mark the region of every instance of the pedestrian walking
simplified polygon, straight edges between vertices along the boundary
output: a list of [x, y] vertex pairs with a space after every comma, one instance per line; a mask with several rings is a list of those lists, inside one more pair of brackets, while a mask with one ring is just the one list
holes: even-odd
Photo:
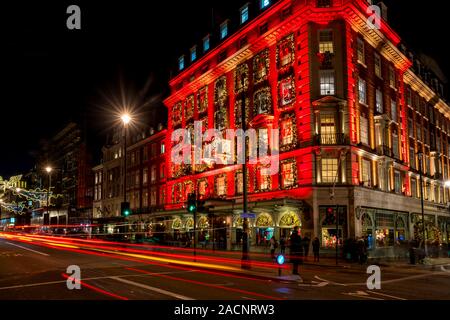
[[314, 258], [314, 262], [319, 262], [319, 258], [320, 242], [318, 237], [315, 237], [312, 243]]
[[275, 260], [275, 252], [278, 246], [278, 243], [275, 237], [276, 236], [272, 236], [270, 240], [270, 247], [271, 259], [274, 260]]
[[280, 252], [283, 256], [285, 254], [286, 244], [286, 237], [283, 235], [280, 239]]
[[303, 249], [301, 236], [299, 234], [299, 228], [295, 227], [290, 237], [290, 259], [293, 264], [293, 274], [295, 275], [299, 275], [298, 268], [299, 264], [303, 263], [302, 262]]
[[357, 242], [357, 250], [359, 262], [361, 265], [367, 261], [367, 252], [365, 243], [363, 239], [361, 237]]
[[303, 246], [305, 257], [305, 259], [306, 261], [309, 255], [310, 239], [308, 236], [305, 236], [303, 239]]

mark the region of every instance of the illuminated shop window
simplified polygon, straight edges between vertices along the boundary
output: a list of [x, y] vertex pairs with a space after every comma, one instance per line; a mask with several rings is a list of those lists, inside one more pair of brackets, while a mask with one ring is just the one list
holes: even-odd
[[366, 81], [360, 78], [359, 79], [358, 86], [359, 98], [359, 102], [363, 104], [365, 104], [367, 103], [366, 86]]
[[321, 70], [319, 71], [320, 77], [320, 94], [323, 95], [334, 95], [335, 93], [335, 77], [334, 70]]
[[184, 56], [181, 56], [178, 60], [178, 65], [179, 71], [183, 70], [185, 67], [185, 65]]
[[203, 52], [205, 52], [209, 50], [210, 48], [210, 37], [209, 35], [204, 38], [203, 39]]
[[396, 78], [394, 68], [391, 66], [390, 65], [389, 72], [389, 81], [390, 85], [392, 88], [396, 88]]
[[143, 207], [145, 207], [143, 208], [148, 207], [148, 192], [144, 192], [142, 201], [143, 203]]
[[254, 95], [254, 111], [255, 115], [264, 114], [268, 114], [272, 113], [272, 105], [270, 89], [271, 88], [265, 87], [256, 91]]
[[223, 175], [216, 178], [216, 190], [217, 196], [225, 196], [227, 191], [226, 176], [227, 175]]
[[194, 102], [195, 100], [194, 95], [191, 95], [187, 97], [185, 101], [185, 119], [187, 120], [191, 119], [194, 115]]
[[392, 138], [392, 146], [394, 157], [398, 159], [399, 157], [399, 146], [398, 137], [397, 135], [393, 135]]
[[246, 5], [241, 8], [240, 13], [240, 23], [243, 24], [248, 21], [249, 17], [249, 8], [247, 3]]
[[157, 171], [156, 166], [152, 166], [151, 169], [151, 182], [155, 182], [156, 181]]
[[410, 163], [412, 169], [416, 169], [416, 156], [415, 152], [414, 147], [411, 147], [409, 151]]
[[417, 185], [417, 180], [415, 178], [411, 178], [411, 183], [410, 181], [411, 187], [411, 195], [412, 197], [419, 198], [418, 190]]
[[376, 92], [376, 110], [379, 114], [383, 114], [384, 110], [383, 101], [383, 95], [381, 90], [377, 89]]
[[295, 89], [294, 78], [291, 76], [286, 78], [279, 81], [278, 87], [279, 93], [278, 91], [279, 99], [279, 107], [284, 107], [294, 102], [295, 100]]
[[220, 26], [220, 39], [222, 40], [227, 37], [228, 33], [228, 21], [223, 22]]
[[147, 184], [148, 180], [148, 168], [144, 168], [143, 171], [143, 176], [142, 180], [143, 184]]
[[371, 164], [369, 160], [363, 159], [362, 162], [362, 181], [364, 186], [369, 187], [371, 186]]
[[364, 145], [369, 145], [368, 120], [366, 117], [362, 116], [360, 116], [360, 137], [361, 143], [366, 144]]
[[198, 192], [201, 197], [205, 197], [207, 194], [207, 192], [208, 184], [206, 179], [203, 179], [198, 182]]
[[259, 190], [269, 190], [271, 187], [271, 179], [270, 170], [267, 170], [267, 168], [261, 167], [260, 167], [258, 171], [259, 185]]
[[197, 47], [195, 46], [190, 49], [191, 62], [195, 61], [197, 57]]
[[[175, 126], [181, 124], [182, 120], [182, 104], [183, 103], [179, 102], [175, 104], [172, 110], [172, 124]], [[154, 147], [154, 145], [152, 145], [152, 149], [151, 156], [155, 156]]]
[[295, 168], [295, 164], [292, 160], [292, 162], [283, 163], [281, 166], [282, 180], [282, 186], [285, 188], [293, 186], [295, 183], [295, 178], [296, 172]]
[[281, 123], [281, 145], [283, 146], [288, 145], [294, 142], [294, 132], [293, 119], [291, 117], [284, 119]]
[[400, 194], [402, 193], [402, 182], [401, 173], [397, 171], [395, 171], [394, 174], [394, 187], [395, 193]]
[[374, 62], [375, 74], [379, 77], [381, 78], [382, 77], [381, 56], [377, 53], [375, 53], [374, 56]]
[[411, 107], [412, 105], [412, 92], [410, 88], [407, 88], [406, 93], [406, 99], [407, 105]]
[[294, 34], [290, 34], [281, 40], [277, 43], [277, 65], [279, 69], [281, 69], [285, 68], [290, 65], [294, 62], [295, 53]]
[[336, 144], [336, 132], [335, 119], [335, 115], [330, 113], [321, 113], [320, 116], [320, 127], [321, 143], [326, 145], [335, 144]]
[[364, 42], [362, 39], [358, 38], [357, 41], [357, 58], [359, 63], [365, 64], [365, 47]]
[[396, 101], [392, 100], [391, 101], [391, 117], [393, 121], [397, 122], [397, 105]]
[[333, 31], [331, 30], [320, 30], [319, 33], [319, 52], [322, 53], [326, 53], [326, 52], [330, 53], [334, 53], [333, 38]]
[[395, 228], [394, 218], [393, 214], [389, 213], [376, 213], [376, 224], [377, 228], [375, 233], [376, 235], [376, 247], [385, 247], [394, 245], [394, 226]]
[[260, 0], [260, 9], [264, 9], [268, 7], [270, 4], [270, 0]]
[[321, 162], [322, 178], [322, 182], [325, 183], [333, 183], [337, 180], [338, 168], [338, 159], [332, 158], [322, 158]]

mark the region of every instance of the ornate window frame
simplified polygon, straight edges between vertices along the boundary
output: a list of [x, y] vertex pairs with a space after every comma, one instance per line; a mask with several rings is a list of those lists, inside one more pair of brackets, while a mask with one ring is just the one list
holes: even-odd
[[[294, 34], [292, 33], [282, 39], [277, 43], [276, 50], [276, 61], [277, 67], [280, 72], [287, 71], [294, 64], [295, 58], [295, 51]], [[289, 59], [286, 63], [285, 59]]]
[[[281, 152], [289, 151], [295, 149], [297, 145], [298, 141], [297, 136], [297, 132], [296, 119], [295, 112], [290, 112], [288, 113], [283, 113], [279, 118], [280, 140], [280, 145], [279, 147]], [[292, 122], [292, 132], [293, 138], [291, 143], [284, 145], [283, 142], [283, 134], [282, 125], [283, 121], [288, 120], [290, 119]]]
[[[291, 159], [287, 159], [280, 161], [280, 188], [286, 190], [292, 189], [298, 187], [298, 177], [297, 179], [298, 173], [297, 164], [295, 159], [293, 158], [289, 158]], [[284, 173], [282, 169], [284, 164], [292, 164], [293, 178], [293, 184], [289, 186], [285, 186], [284, 183]]]
[[[254, 56], [253, 61], [253, 76], [254, 84], [257, 85], [267, 80], [269, 75], [270, 69], [269, 53], [269, 49], [264, 49]], [[259, 74], [259, 67], [264, 68], [265, 70], [264, 74]]]
[[201, 114], [207, 112], [208, 108], [208, 86], [204, 86], [198, 90], [197, 97], [197, 110], [198, 114]]

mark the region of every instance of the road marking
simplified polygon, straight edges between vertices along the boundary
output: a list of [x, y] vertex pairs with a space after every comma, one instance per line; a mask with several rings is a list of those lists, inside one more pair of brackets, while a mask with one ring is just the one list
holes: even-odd
[[356, 291], [358, 292], [342, 293], [342, 294], [356, 297], [369, 299], [376, 300], [383, 300], [385, 299], [379, 298], [377, 298], [369, 296], [369, 294], [363, 291]]
[[395, 296], [382, 293], [374, 291], [370, 291], [370, 293], [375, 294], [382, 296], [383, 296], [399, 300], [408, 300], [400, 297]]
[[346, 286], [346, 284], [342, 284], [340, 283], [334, 282], [327, 280], [323, 279], [316, 275], [317, 276], [313, 277], [319, 280], [323, 283], [332, 284], [342, 286]]
[[195, 299], [185, 296], [168, 291], [158, 288], [150, 286], [136, 282], [124, 279], [117, 277], [110, 277], [111, 279], [131, 285], [142, 288], [162, 294], [168, 296], [176, 298], [182, 300], [195, 300]]
[[[10, 286], [6, 287], [0, 287], [0, 290], [18, 289], [22, 288], [38, 286], [52, 285], [53, 284], [66, 283], [66, 280], [62, 280], [60, 281], [54, 281], [38, 283], [27, 284]], [[81, 279], [84, 281], [108, 279], [114, 277], [145, 277], [150, 275], [142, 274], [134, 274], [126, 275], [120, 274], [122, 275], [113, 276], [109, 276], [93, 277]], [[159, 274], [169, 274], [182, 273], [193, 272], [191, 271], [178, 271], [174, 272], [163, 272]]]
[[[421, 274], [407, 277], [400, 278], [388, 280], [382, 280], [381, 283], [382, 285], [385, 284], [400, 282], [414, 279], [425, 278], [435, 276], [443, 275], [447, 276], [450, 272], [446, 270], [447, 271], [438, 272], [434, 272], [425, 274]], [[315, 276], [316, 279], [336, 285], [341, 286], [366, 286], [366, 282], [358, 283], [346, 283], [344, 284], [331, 281], [323, 279], [317, 276]]]
[[[444, 265], [442, 267], [441, 265], [441, 270], [444, 272], [450, 273], [450, 270], [446, 269]], [[449, 267], [450, 267], [450, 265], [445, 265]]]
[[0, 290], [17, 289], [21, 288], [38, 286], [55, 284], [64, 283], [66, 283], [66, 280], [61, 280], [63, 281], [56, 281], [37, 283], [29, 284], [19, 285], [4, 287], [0, 287]]
[[23, 249], [26, 250], [39, 254], [45, 256], [50, 256], [50, 255], [45, 253], [34, 250], [20, 245], [15, 244], [8, 242], [4, 242], [10, 245], [18, 247]]

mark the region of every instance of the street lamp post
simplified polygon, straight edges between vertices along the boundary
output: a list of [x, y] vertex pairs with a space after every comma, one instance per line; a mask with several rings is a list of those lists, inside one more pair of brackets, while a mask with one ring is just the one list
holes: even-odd
[[[126, 180], [127, 160], [127, 131], [128, 125], [131, 121], [131, 116], [127, 113], [126, 113], [121, 116], [121, 118], [124, 128], [124, 151], [123, 156], [124, 160], [123, 177], [123, 202], [125, 203], [127, 202], [126, 191]], [[127, 225], [127, 229], [129, 229], [128, 227]]]
[[51, 176], [52, 168], [49, 166], [48, 165], [45, 169], [48, 174], [48, 181], [47, 198], [46, 200], [47, 204], [47, 208], [48, 224], [50, 225], [49, 205], [49, 199], [51, 184]]
[[422, 225], [422, 235], [423, 239], [425, 256], [427, 256], [426, 236], [425, 229], [424, 207], [424, 203], [423, 186], [423, 176], [422, 172], [423, 168], [423, 163], [422, 158], [424, 153], [420, 151], [417, 153], [419, 157], [419, 165], [420, 185], [421, 205]]

